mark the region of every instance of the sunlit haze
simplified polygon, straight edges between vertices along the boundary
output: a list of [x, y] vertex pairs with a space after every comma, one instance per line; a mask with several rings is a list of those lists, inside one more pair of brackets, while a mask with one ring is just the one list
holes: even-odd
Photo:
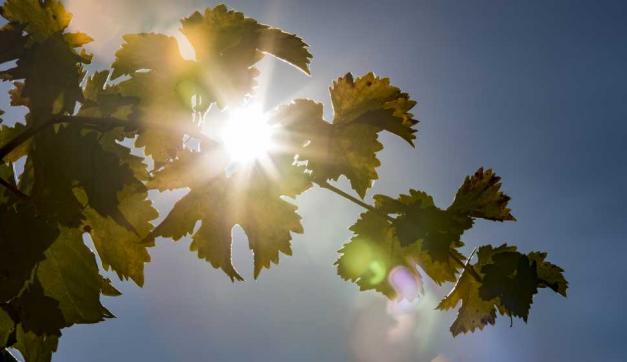
[[274, 148], [273, 139], [274, 128], [268, 122], [268, 116], [264, 113], [260, 104], [253, 103], [228, 111], [228, 116], [220, 137], [232, 162], [239, 163], [249, 163], [261, 158], [266, 155]]
[[[393, 270], [388, 279], [404, 299], [389, 301], [377, 293], [365, 292], [338, 277], [335, 265], [339, 250], [354, 234], [348, 229], [364, 210], [316, 186], [295, 199], [305, 232], [293, 235], [291, 253], [254, 280], [253, 259], [245, 233], [237, 226], [233, 231], [232, 262], [247, 281], [236, 283], [189, 251], [191, 236], [176, 242], [160, 237], [149, 251], [152, 262], [146, 264], [144, 288], [121, 280], [111, 271], [102, 271], [124, 295], [104, 298], [103, 303], [117, 318], [93, 325], [80, 325], [65, 329], [54, 362], [154, 361], [291, 361], [430, 362], [625, 361], [626, 290], [627, 212], [627, 121], [627, 46], [627, 1], [455, 1], [451, 0], [337, 1], [228, 0], [225, 4], [263, 22], [303, 37], [313, 54], [310, 77], [268, 56], [255, 65], [260, 71], [255, 94], [260, 103], [219, 111], [215, 106], [207, 113], [207, 136], [224, 144], [232, 163], [272, 167], [266, 156], [275, 150], [272, 127], [261, 108], [272, 109], [296, 98], [308, 98], [324, 104], [324, 119], [334, 119], [328, 88], [334, 80], [350, 71], [357, 77], [371, 70], [391, 81], [418, 101], [414, 114], [420, 120], [415, 149], [383, 132], [379, 140], [386, 148], [379, 153], [378, 179], [363, 201], [370, 203], [374, 194], [397, 195], [413, 188], [432, 194], [438, 207], [447, 207], [465, 176], [482, 166], [493, 168], [503, 179], [503, 188], [510, 197], [517, 223], [479, 223], [463, 237], [465, 254], [482, 244], [517, 243], [524, 252], [547, 250], [555, 263], [564, 267], [572, 288], [567, 299], [544, 292], [537, 295], [528, 323], [503, 317], [479, 332], [452, 337], [449, 328], [457, 313], [434, 310], [453, 284], [437, 285], [426, 276], [421, 279], [403, 269]], [[180, 19], [219, 2], [210, 0], [63, 0], [74, 14], [71, 30], [84, 32], [96, 39], [86, 47], [96, 55], [88, 71], [108, 69], [125, 33], [162, 32], [177, 38], [184, 59], [195, 59], [193, 48], [180, 32]], [[150, 192], [150, 197], [161, 214], [166, 215], [186, 191]], [[12, 82], [2, 83], [3, 125], [23, 118], [24, 107], [11, 107], [7, 94]], [[363, 264], [375, 278], [384, 279], [387, 266], [376, 262]], [[342, 177], [335, 185], [349, 191], [351, 185]], [[221, 122], [211, 123], [214, 114]]]

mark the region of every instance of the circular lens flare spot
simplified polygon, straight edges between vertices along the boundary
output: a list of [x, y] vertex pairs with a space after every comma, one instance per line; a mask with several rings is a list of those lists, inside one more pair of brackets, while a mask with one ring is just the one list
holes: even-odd
[[371, 273], [371, 276], [369, 282], [373, 285], [379, 284], [380, 283], [385, 280], [386, 274], [386, 270], [385, 265], [381, 262], [377, 260], [372, 260], [374, 261], [371, 261], [368, 267]]
[[268, 123], [268, 118], [259, 104], [252, 104], [241, 108], [234, 109], [230, 112], [221, 134], [221, 139], [232, 162], [239, 163], [249, 163], [265, 156], [273, 149], [273, 141], [274, 127]]
[[389, 273], [388, 280], [389, 282], [396, 292], [399, 298], [409, 301], [416, 299], [423, 293], [421, 280], [413, 273], [403, 266], [397, 266]]

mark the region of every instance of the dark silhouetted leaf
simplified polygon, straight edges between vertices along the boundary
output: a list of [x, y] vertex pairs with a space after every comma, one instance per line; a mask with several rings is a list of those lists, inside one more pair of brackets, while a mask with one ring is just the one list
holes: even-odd
[[17, 326], [17, 342], [15, 346], [22, 354], [27, 362], [47, 362], [51, 361], [52, 353], [56, 351], [58, 342], [58, 335], [38, 335], [32, 332], [26, 330], [20, 325]]
[[32, 332], [37, 335], [61, 335], [61, 329], [72, 324], [65, 321], [63, 314], [59, 307], [59, 302], [53, 298], [46, 296], [38, 279], [35, 277], [32, 281], [28, 282], [25, 288], [18, 297], [12, 300], [10, 304], [19, 312], [20, 324], [25, 331]]
[[[9, 142], [19, 134], [24, 131], [25, 127], [24, 125], [18, 123], [11, 127], [4, 125], [0, 125], [0, 145], [3, 145]], [[27, 154], [30, 146], [30, 141], [26, 141], [19, 146], [14, 149], [6, 156], [5, 155], [4, 161], [11, 162], [15, 162], [20, 158]]]
[[53, 242], [57, 238], [58, 232], [56, 225], [49, 223], [40, 216], [31, 205], [20, 203], [13, 205], [2, 203], [0, 207], [0, 302], [4, 302], [14, 297], [18, 294], [26, 280], [30, 278], [32, 271], [36, 264], [45, 258], [44, 252]]
[[568, 283], [563, 275], [564, 270], [558, 266], [545, 261], [547, 253], [541, 252], [531, 252], [528, 256], [530, 260], [536, 264], [538, 277], [540, 282], [538, 286], [539, 288], [547, 287], [560, 294], [565, 297], [567, 296]]
[[102, 278], [99, 273], [94, 255], [84, 244], [82, 238], [82, 231], [75, 229], [62, 229], [58, 238], [45, 252], [46, 259], [40, 263], [37, 269], [37, 276], [42, 286], [44, 293], [58, 302], [66, 323], [72, 324], [77, 323], [96, 323], [112, 316], [110, 312], [100, 304], [100, 294], [102, 287]]
[[[35, 0], [7, 0], [2, 7], [2, 16], [11, 22], [3, 28], [3, 38], [11, 43], [13, 48], [10, 52], [2, 51], [1, 61], [17, 60], [16, 66], [0, 73], [3, 79], [15, 80], [24, 79], [22, 96], [29, 99], [33, 123], [44, 122], [52, 113], [73, 112], [76, 102], [81, 99], [80, 81], [83, 75], [82, 65], [91, 62], [91, 56], [83, 51], [78, 53], [75, 48], [87, 43], [89, 39], [85, 34], [64, 33], [71, 19], [71, 14], [67, 13], [60, 1], [52, 0], [43, 2]], [[22, 29], [27, 33], [22, 36]], [[20, 36], [16, 35], [19, 30]]]
[[[533, 295], [537, 292], [537, 288], [546, 287], [545, 283], [538, 277], [542, 269], [552, 268], [552, 264], [542, 261], [543, 265], [532, 259], [538, 259], [541, 253], [522, 254], [516, 251], [516, 247], [504, 244], [496, 248], [485, 246], [479, 248], [477, 255], [478, 261], [469, 267], [474, 269], [483, 279], [478, 280], [472, 276], [470, 272], [464, 270], [456, 285], [446, 298], [437, 307], [444, 310], [454, 308], [461, 300], [462, 304], [457, 317], [451, 328], [451, 332], [455, 335], [481, 329], [486, 325], [495, 323], [496, 312], [512, 317], [519, 317], [526, 321], [532, 301]], [[554, 274], [555, 280], [564, 278], [560, 271]], [[562, 285], [564, 294], [566, 290], [566, 285]]]
[[14, 332], [15, 324], [13, 320], [10, 316], [5, 310], [0, 307], [0, 350], [7, 346], [9, 339], [10, 335]]

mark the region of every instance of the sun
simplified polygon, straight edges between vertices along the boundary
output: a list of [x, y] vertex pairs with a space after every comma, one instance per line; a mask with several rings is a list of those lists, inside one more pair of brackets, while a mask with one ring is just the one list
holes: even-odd
[[268, 115], [264, 113], [260, 104], [252, 103], [229, 111], [227, 119], [221, 134], [221, 140], [231, 161], [240, 164], [247, 164], [265, 157], [272, 151], [275, 146], [273, 139], [275, 129], [269, 122]]

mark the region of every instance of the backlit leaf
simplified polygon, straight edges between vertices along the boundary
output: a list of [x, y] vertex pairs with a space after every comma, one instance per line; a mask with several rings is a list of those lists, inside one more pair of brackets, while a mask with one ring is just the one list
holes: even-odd
[[72, 15], [66, 11], [63, 5], [60, 1], [56, 0], [38, 1], [40, 0], [6, 0], [2, 8], [2, 16], [11, 21], [24, 25], [26, 29], [35, 40], [39, 41], [47, 38], [53, 34], [65, 30], [71, 21]]
[[58, 231], [55, 225], [48, 222], [39, 215], [31, 205], [20, 203], [13, 205], [6, 203], [0, 203], [0, 302], [4, 302], [16, 296], [22, 288], [23, 284], [30, 278], [32, 271], [36, 264], [45, 258], [44, 252], [58, 236]]
[[29, 281], [18, 297], [10, 301], [10, 305], [19, 312], [20, 325], [26, 332], [32, 332], [37, 335], [61, 335], [61, 329], [72, 324], [65, 321], [63, 314], [59, 306], [59, 302], [53, 298], [46, 295], [37, 277]]
[[0, 350], [5, 347], [6, 347], [9, 340], [10, 335], [14, 332], [15, 324], [10, 316], [4, 309], [0, 307]]
[[[468, 266], [477, 272], [481, 280], [474, 278], [468, 270], [464, 270], [456, 285], [446, 298], [439, 304], [438, 309], [450, 309], [456, 307], [461, 300], [461, 306], [456, 319], [451, 328], [453, 335], [481, 329], [486, 325], [495, 323], [496, 312], [512, 317], [519, 317], [526, 321], [532, 302], [533, 295], [537, 292], [537, 288], [548, 287], [539, 276], [539, 270], [551, 268], [552, 264], [543, 261], [544, 266], [532, 259], [539, 259], [541, 253], [533, 253], [526, 255], [516, 251], [516, 247], [504, 244], [496, 248], [485, 246], [479, 248], [477, 255], [477, 262]], [[554, 275], [555, 279], [563, 278], [561, 271]], [[564, 294], [566, 290], [566, 285], [562, 285]]]
[[[24, 131], [25, 127], [23, 124], [17, 123], [13, 126], [0, 125], [0, 145], [4, 145], [15, 138], [19, 134]], [[30, 141], [26, 141], [19, 146], [12, 150], [9, 154], [4, 157], [4, 161], [10, 162], [14, 162], [26, 155], [29, 149], [31, 143]]]
[[331, 97], [334, 109], [334, 117], [332, 123], [324, 122], [322, 115], [322, 106], [312, 101], [298, 100], [286, 107], [280, 109], [279, 115], [288, 119], [285, 130], [296, 134], [304, 141], [295, 152], [299, 154], [301, 160], [306, 161], [314, 179], [323, 181], [336, 180], [341, 176], [347, 177], [351, 183], [352, 188], [363, 198], [366, 192], [378, 177], [376, 170], [380, 163], [375, 154], [384, 148], [378, 140], [378, 134], [382, 131], [388, 131], [404, 139], [413, 146], [416, 131], [414, 127], [418, 122], [409, 111], [416, 104], [406, 93], [402, 93], [397, 87], [392, 86], [387, 78], [380, 78], [371, 73], [355, 79], [350, 73], [336, 81], [330, 89]]
[[539, 288], [547, 287], [560, 294], [565, 297], [567, 296], [568, 283], [563, 274], [564, 270], [560, 267], [551, 263], [544, 261], [548, 253], [540, 252], [533, 252], [528, 255], [529, 259], [536, 264], [538, 278], [540, 282], [538, 286]]
[[508, 201], [511, 199], [500, 190], [501, 184], [500, 177], [496, 176], [493, 171], [489, 169], [485, 171], [481, 168], [472, 176], [468, 176], [458, 191], [454, 201], [448, 210], [468, 215], [474, 218], [480, 218], [497, 221], [516, 220], [511, 214], [511, 210], [507, 207]]
[[51, 359], [52, 353], [56, 351], [58, 342], [58, 335], [38, 335], [32, 332], [24, 330], [24, 329], [20, 324], [17, 328], [17, 342], [14, 347], [20, 351], [27, 362], [49, 362]]
[[[218, 173], [199, 173], [207, 177], [203, 182], [196, 178], [190, 178], [191, 191], [178, 202], [170, 213], [155, 231], [156, 236], [163, 236], [178, 239], [192, 232], [196, 222], [201, 220], [201, 227], [193, 234], [190, 248], [198, 253], [199, 257], [208, 260], [215, 268], [221, 268], [233, 281], [242, 279], [231, 263], [231, 230], [236, 225], [240, 225], [248, 236], [249, 246], [254, 254], [254, 273], [256, 278], [263, 268], [269, 268], [272, 263], [278, 263], [279, 253], [291, 255], [291, 233], [299, 233], [303, 231], [295, 206], [281, 198], [282, 195], [296, 196], [310, 186], [301, 170], [299, 179], [293, 173], [293, 177], [279, 178], [276, 182], [258, 166], [251, 171], [237, 173], [228, 178]], [[181, 166], [171, 166], [157, 173], [154, 185], [162, 189], [183, 186], [184, 178], [177, 182], [176, 175], [187, 175], [179, 172]], [[189, 166], [200, 165], [193, 158], [202, 160], [203, 155], [190, 153], [180, 160]]]
[[239, 103], [242, 97], [250, 92], [255, 84], [254, 78], [258, 75], [258, 70], [252, 66], [263, 58], [264, 53], [270, 54], [298, 67], [306, 73], [309, 73], [309, 64], [311, 56], [305, 43], [296, 36], [257, 22], [253, 19], [245, 17], [242, 13], [230, 10], [223, 5], [219, 5], [212, 9], [208, 8], [203, 13], [195, 12], [189, 17], [182, 20], [182, 31], [194, 48], [197, 60], [204, 70], [210, 93], [214, 95], [222, 105]]
[[143, 273], [144, 263], [151, 261], [147, 249], [147, 245], [141, 243], [144, 237], [149, 233], [152, 228], [150, 221], [156, 218], [158, 214], [147, 198], [147, 194], [142, 185], [139, 189], [128, 186], [117, 195], [121, 215], [125, 218], [132, 227], [132, 230], [118, 223], [112, 218], [102, 215], [90, 207], [85, 209], [86, 224], [105, 270], [113, 269], [121, 279], [130, 278], [139, 285], [143, 285], [144, 277]]
[[75, 229], [62, 229], [59, 237], [45, 252], [46, 259], [40, 263], [37, 269], [37, 276], [46, 295], [58, 301], [66, 323], [96, 323], [112, 316], [110, 312], [100, 304], [100, 295], [102, 279], [99, 273], [94, 255], [84, 244], [82, 238], [82, 231]]

